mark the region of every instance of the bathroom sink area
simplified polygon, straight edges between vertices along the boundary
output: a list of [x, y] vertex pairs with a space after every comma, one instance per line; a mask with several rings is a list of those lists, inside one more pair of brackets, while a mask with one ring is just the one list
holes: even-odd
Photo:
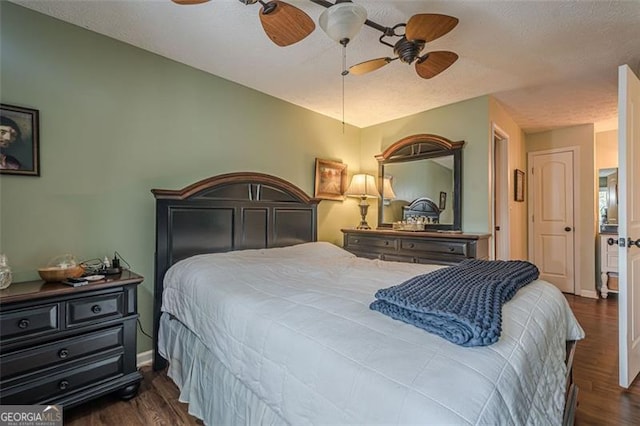
[[600, 233], [603, 234], [618, 234], [618, 225], [616, 224], [601, 224], [600, 227]]

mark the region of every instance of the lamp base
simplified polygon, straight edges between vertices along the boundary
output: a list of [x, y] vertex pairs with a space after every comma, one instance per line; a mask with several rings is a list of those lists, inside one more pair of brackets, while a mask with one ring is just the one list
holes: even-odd
[[368, 211], [369, 205], [367, 202], [366, 197], [362, 197], [359, 206], [360, 208], [361, 220], [360, 224], [355, 228], [359, 230], [364, 230], [371, 229], [366, 220], [366, 216]]

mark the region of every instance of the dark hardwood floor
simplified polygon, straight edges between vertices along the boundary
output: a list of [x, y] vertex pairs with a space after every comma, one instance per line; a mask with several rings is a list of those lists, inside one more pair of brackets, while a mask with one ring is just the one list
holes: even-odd
[[187, 405], [178, 401], [178, 390], [174, 383], [168, 378], [164, 372], [154, 373], [149, 365], [140, 369], [144, 377], [138, 395], [129, 401], [121, 401], [114, 393], [65, 411], [64, 416], [64, 426], [167, 426], [190, 425], [204, 425], [201, 421], [189, 415], [187, 409]]
[[640, 425], [640, 380], [636, 380], [630, 388], [626, 390], [618, 386], [618, 306], [616, 294], [611, 294], [608, 299], [591, 299], [567, 295], [567, 299], [586, 334], [586, 338], [577, 344], [574, 362], [574, 379], [579, 389], [576, 425]]
[[[568, 295], [567, 299], [575, 314], [588, 336], [577, 344], [574, 365], [574, 379], [579, 388], [579, 402], [576, 418], [576, 425], [640, 425], [640, 379], [628, 391], [618, 387], [618, 349], [617, 300], [615, 294], [606, 299], [591, 299]], [[65, 412], [65, 425], [80, 426], [123, 425], [129, 426], [142, 425], [203, 425], [201, 422], [188, 414], [186, 404], [178, 402], [178, 390], [165, 373], [153, 373], [149, 367], [142, 367], [144, 378], [138, 396], [129, 401], [120, 401], [114, 396], [107, 396], [72, 409]]]

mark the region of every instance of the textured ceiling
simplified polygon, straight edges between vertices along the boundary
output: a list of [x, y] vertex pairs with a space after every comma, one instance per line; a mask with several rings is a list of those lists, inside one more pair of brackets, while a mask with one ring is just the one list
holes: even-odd
[[[640, 1], [500, 1], [354, 0], [367, 9], [370, 19], [384, 26], [405, 22], [415, 13], [441, 13], [457, 17], [461, 21], [453, 31], [428, 45], [424, 51], [451, 50], [461, 57], [452, 67], [433, 79], [425, 80], [417, 76], [413, 67], [396, 61], [373, 73], [345, 78], [344, 118], [347, 123], [364, 127], [486, 94], [494, 95], [523, 129], [530, 132], [577, 124], [596, 123], [596, 129], [605, 130], [616, 127], [617, 101], [617, 66], [627, 63], [640, 75]], [[319, 27], [303, 41], [285, 48], [277, 47], [265, 36], [259, 21], [259, 4], [246, 6], [237, 0], [216, 0], [196, 6], [179, 6], [167, 0], [13, 0], [18, 4], [186, 64], [331, 117], [342, 119], [342, 47], [328, 38]], [[379, 57], [393, 56], [391, 49], [378, 43], [380, 32], [365, 26], [347, 48], [348, 65]], [[316, 22], [323, 8], [306, 0], [288, 1], [308, 13]]]

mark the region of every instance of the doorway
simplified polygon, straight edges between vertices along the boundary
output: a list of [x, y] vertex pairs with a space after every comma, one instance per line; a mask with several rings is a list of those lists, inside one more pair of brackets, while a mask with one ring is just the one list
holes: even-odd
[[509, 245], [510, 239], [509, 202], [509, 177], [508, 168], [509, 164], [508, 149], [509, 135], [493, 123], [492, 126], [492, 181], [491, 187], [492, 193], [492, 235], [491, 252], [495, 260], [510, 260], [510, 249]]

